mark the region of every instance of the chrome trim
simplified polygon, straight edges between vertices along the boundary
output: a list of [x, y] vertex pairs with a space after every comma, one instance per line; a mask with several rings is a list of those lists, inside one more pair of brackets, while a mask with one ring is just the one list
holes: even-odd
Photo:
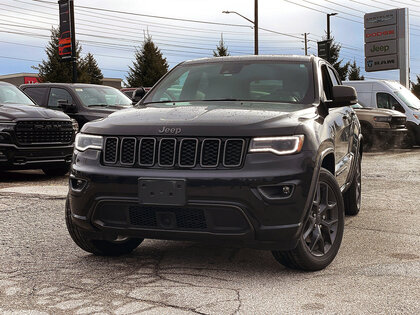
[[[181, 139], [179, 148], [178, 159], [178, 165], [181, 167], [194, 167], [197, 163], [198, 141], [199, 142], [197, 138], [184, 138], [182, 139]], [[181, 164], [181, 160], [182, 146], [184, 140], [194, 140], [195, 142], [195, 150], [194, 159], [194, 163], [190, 165], [185, 165]]]
[[[225, 140], [223, 156], [223, 166], [226, 167], [237, 167], [241, 165], [245, 149], [245, 140], [243, 139], [239, 139], [231, 138]], [[226, 165], [225, 162], [226, 155], [226, 151], [227, 143], [230, 141], [240, 141], [242, 142], [242, 146], [241, 155], [239, 160], [239, 164], [231, 165]]]
[[[174, 138], [163, 138], [159, 140], [158, 158], [158, 165], [161, 167], [173, 167], [175, 164], [176, 154], [177, 140]], [[168, 165], [162, 165], [160, 161], [161, 159], [161, 145], [163, 140], [169, 140], [174, 141], [174, 148], [172, 164]]]
[[[115, 164], [117, 161], [118, 152], [119, 144], [119, 138], [117, 137], [106, 137], [104, 146], [104, 150], [103, 159], [104, 163], [109, 164]], [[106, 158], [107, 145], [108, 139], [116, 139], [117, 143], [116, 141], [115, 159], [112, 161], [106, 161], [105, 156]]]
[[[215, 138], [207, 138], [203, 140], [201, 144], [200, 161], [200, 166], [204, 168], [218, 167], [220, 160], [220, 153], [221, 143], [221, 139]], [[206, 141], [211, 141], [209, 140], [214, 140], [218, 141], [219, 145], [218, 146], [218, 153], [217, 160], [216, 164], [210, 165], [204, 165], [202, 164], [203, 152], [204, 145]]]
[[[134, 137], [125, 137], [121, 139], [120, 148], [120, 164], [123, 165], [134, 165], [136, 154], [136, 149], [137, 139]], [[129, 140], [132, 139], [134, 140], [133, 157], [132, 162], [126, 163], [125, 164], [122, 160], [123, 152], [123, 148], [124, 142], [125, 140]]]
[[[144, 137], [139, 140], [138, 156], [138, 164], [141, 166], [152, 166], [155, 164], [156, 146], [156, 142], [157, 142], [156, 138], [150, 137]], [[147, 164], [141, 163], [141, 155], [142, 141], [145, 140], [151, 140], [149, 139], [153, 140], [153, 153], [152, 162], [151, 164]]]

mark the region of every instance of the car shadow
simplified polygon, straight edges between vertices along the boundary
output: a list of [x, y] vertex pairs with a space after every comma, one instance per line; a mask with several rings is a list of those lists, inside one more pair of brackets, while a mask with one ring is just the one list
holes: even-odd
[[52, 180], [62, 181], [62, 180], [67, 178], [67, 176], [48, 176], [41, 171], [43, 170], [21, 170], [17, 171], [0, 171], [0, 183], [15, 183], [32, 182], [36, 182], [37, 184], [41, 184], [46, 182], [50, 182]]

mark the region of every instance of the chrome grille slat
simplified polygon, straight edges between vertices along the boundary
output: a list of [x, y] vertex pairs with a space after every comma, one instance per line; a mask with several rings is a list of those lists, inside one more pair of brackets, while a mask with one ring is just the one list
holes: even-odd
[[175, 165], [175, 164], [177, 141], [175, 138], [163, 138], [159, 141], [158, 160], [158, 165], [162, 167], [171, 167]]
[[140, 166], [144, 166], [148, 167], [153, 166], [155, 162], [156, 146], [156, 139], [154, 138], [147, 138], [145, 137], [140, 139], [139, 146], [139, 153], [138, 162]]
[[125, 137], [121, 139], [120, 150], [120, 163], [123, 165], [133, 165], [135, 161], [136, 149], [136, 145], [137, 139], [133, 137]]
[[196, 165], [198, 146], [198, 139], [192, 138], [185, 138], [180, 141], [178, 158], [178, 162], [179, 166], [184, 167], [193, 167]]
[[221, 140], [216, 138], [207, 138], [202, 141], [201, 152], [200, 161], [200, 165], [203, 167], [216, 167], [219, 165], [220, 155]]
[[104, 158], [104, 163], [112, 163], [112, 164], [117, 162], [118, 147], [118, 143], [119, 139], [116, 137], [107, 137], [105, 142], [103, 159]]
[[241, 165], [244, 151], [245, 144], [245, 140], [241, 139], [228, 139], [224, 141], [226, 142], [225, 143], [223, 155], [223, 165], [226, 167], [237, 167]]
[[202, 137], [198, 138], [194, 137], [149, 137], [106, 137], [104, 145], [103, 160], [104, 164], [109, 166], [111, 165], [128, 167], [147, 168], [237, 168], [241, 166], [243, 162], [246, 150], [246, 140], [241, 138], [206, 138]]

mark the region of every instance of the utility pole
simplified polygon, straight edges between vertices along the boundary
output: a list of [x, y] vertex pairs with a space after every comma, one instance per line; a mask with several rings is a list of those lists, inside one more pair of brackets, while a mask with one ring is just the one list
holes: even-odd
[[254, 10], [254, 55], [258, 55], [258, 50], [259, 52], [258, 45], [258, 0], [255, 0], [254, 5], [255, 3]]
[[308, 50], [307, 39], [307, 35], [310, 33], [304, 33], [304, 39], [305, 51], [305, 55], [308, 55]]
[[75, 31], [74, 10], [74, 2], [73, 0], [69, 0], [70, 20], [71, 37], [72, 57], [72, 82], [75, 83], [77, 82], [77, 53], [76, 48]]

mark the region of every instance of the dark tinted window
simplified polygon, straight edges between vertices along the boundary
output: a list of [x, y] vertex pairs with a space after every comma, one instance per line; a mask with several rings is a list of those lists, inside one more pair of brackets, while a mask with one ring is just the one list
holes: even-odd
[[65, 100], [70, 104], [74, 103], [73, 102], [71, 95], [65, 89], [59, 88], [51, 88], [48, 101], [48, 107], [57, 109], [58, 107], [58, 100]]
[[49, 89], [44, 87], [40, 88], [33, 88], [29, 87], [29, 88], [24, 89], [24, 92], [30, 96], [38, 105], [45, 106], [45, 104], [43, 104], [45, 94], [46, 94], [48, 90]]
[[321, 71], [322, 75], [323, 89], [327, 100], [332, 100], [332, 85], [331, 78], [328, 71], [326, 66], [322, 66]]
[[391, 95], [387, 93], [377, 93], [376, 96], [377, 102], [377, 106], [378, 108], [393, 109], [393, 106], [397, 104], [399, 105], [398, 101]]
[[256, 101], [279, 102], [302, 104], [308, 104], [314, 102], [314, 89], [312, 69], [312, 64], [308, 62], [278, 61], [274, 60], [266, 61], [231, 61], [189, 64], [179, 66], [165, 77], [155, 89], [145, 98], [144, 103], [163, 102], [171, 102], [220, 100]]

